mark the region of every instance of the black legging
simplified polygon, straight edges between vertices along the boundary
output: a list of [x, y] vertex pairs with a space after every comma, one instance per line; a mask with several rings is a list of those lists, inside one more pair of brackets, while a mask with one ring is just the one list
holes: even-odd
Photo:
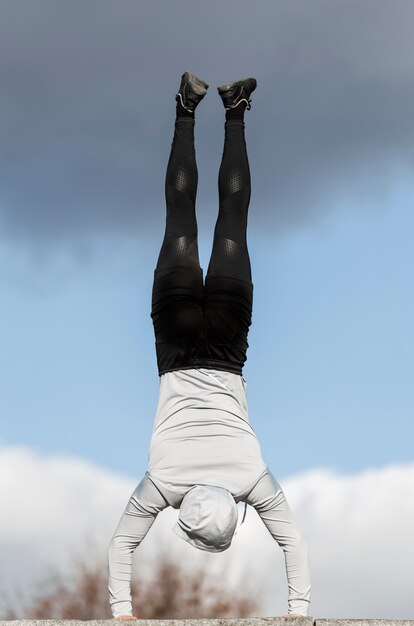
[[160, 375], [168, 371], [198, 367], [220, 369], [240, 374], [246, 359], [248, 329], [251, 323], [253, 288], [246, 236], [248, 208], [251, 194], [250, 175], [244, 131], [244, 122], [240, 120], [225, 121], [225, 142], [219, 174], [219, 212], [215, 228], [212, 253], [204, 285], [202, 271], [199, 263], [195, 207], [198, 178], [194, 141], [194, 119], [177, 117], [175, 123], [175, 130], [166, 174], [165, 189], [167, 210], [165, 234], [154, 275], [151, 316], [154, 324], [158, 370]]

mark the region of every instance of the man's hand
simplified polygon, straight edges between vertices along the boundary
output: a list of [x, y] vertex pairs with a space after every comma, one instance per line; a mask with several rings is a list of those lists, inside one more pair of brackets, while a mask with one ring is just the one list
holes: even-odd
[[120, 616], [115, 619], [122, 620], [134, 620], [138, 619], [137, 617], [133, 616], [126, 615], [124, 616]]

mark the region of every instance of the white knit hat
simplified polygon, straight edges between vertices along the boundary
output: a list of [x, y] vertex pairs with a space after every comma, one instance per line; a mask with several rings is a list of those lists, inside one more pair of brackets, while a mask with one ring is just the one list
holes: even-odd
[[238, 512], [236, 503], [231, 493], [225, 488], [207, 485], [197, 485], [189, 490], [182, 500], [178, 521], [172, 529], [178, 536], [199, 549], [211, 552], [220, 552], [225, 550], [230, 546], [238, 520]]

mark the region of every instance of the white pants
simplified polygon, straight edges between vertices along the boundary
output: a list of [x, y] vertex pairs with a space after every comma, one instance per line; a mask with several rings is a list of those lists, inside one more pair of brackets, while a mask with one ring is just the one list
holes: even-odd
[[[298, 527], [281, 487], [268, 468], [265, 473], [250, 491], [236, 500], [245, 502], [255, 508], [274, 539], [283, 550], [288, 584], [288, 601], [289, 613], [296, 613], [307, 616], [310, 602], [310, 574], [307, 544]], [[170, 505], [178, 508], [179, 502], [167, 501], [151, 480], [147, 472], [132, 494], [113, 536], [109, 548], [109, 597], [113, 617], [124, 615], [132, 615], [131, 592], [132, 556], [134, 551], [144, 538], [155, 520], [159, 512]]]

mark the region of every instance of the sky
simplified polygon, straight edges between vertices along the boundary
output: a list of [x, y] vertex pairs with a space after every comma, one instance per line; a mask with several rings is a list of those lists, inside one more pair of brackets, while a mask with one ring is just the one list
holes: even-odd
[[[183, 71], [191, 71], [211, 85], [196, 113], [196, 150], [199, 178], [197, 201], [201, 265], [207, 269], [218, 205], [217, 177], [223, 148], [224, 110], [215, 86], [253, 75], [258, 85], [244, 119], [252, 182], [248, 237], [254, 284], [254, 310], [245, 370], [250, 420], [258, 436], [265, 461], [284, 488], [311, 547], [313, 591], [310, 611], [313, 616], [413, 618], [414, 610], [408, 565], [414, 554], [409, 528], [414, 522], [413, 471], [413, 254], [414, 80], [412, 26], [414, 6], [410, 0], [296, 0], [201, 2], [120, 1], [4, 0], [0, 5], [0, 346], [0, 499], [7, 504], [0, 515], [0, 575], [10, 586], [24, 574], [33, 581], [44, 565], [65, 559], [62, 538], [68, 551], [94, 529], [102, 554], [132, 490], [145, 472], [159, 385], [150, 312], [151, 280], [163, 234], [165, 216], [164, 179], [173, 133], [176, 94]], [[287, 611], [280, 547], [270, 544], [252, 509], [235, 545], [221, 561], [206, 560], [208, 568], [227, 559], [236, 574], [252, 563], [252, 543], [261, 555], [264, 615]], [[177, 544], [169, 528], [174, 511], [166, 511], [140, 548], [143, 561], [161, 536], [187, 563], [201, 556]], [[79, 511], [76, 524], [61, 524], [59, 511]], [[27, 505], [30, 509], [31, 533], [27, 533]]]

